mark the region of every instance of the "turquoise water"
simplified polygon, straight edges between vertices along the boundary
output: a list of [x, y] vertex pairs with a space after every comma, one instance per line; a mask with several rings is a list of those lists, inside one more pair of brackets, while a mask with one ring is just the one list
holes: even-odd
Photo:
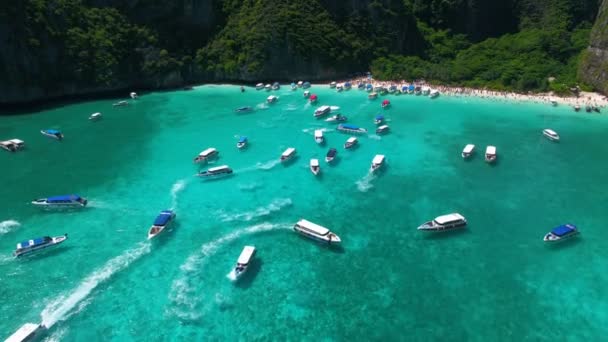
[[[311, 117], [315, 107], [306, 103], [301, 91], [278, 90], [279, 103], [264, 105], [268, 92], [251, 89], [241, 95], [236, 86], [202, 86], [189, 91], [144, 94], [129, 107], [114, 108], [111, 100], [73, 104], [26, 115], [0, 117], [0, 139], [25, 139], [28, 149], [18, 153], [0, 152], [2, 172], [0, 233], [0, 330], [5, 338], [25, 322], [42, 322], [49, 327], [44, 340], [180, 341], [185, 340], [480, 340], [601, 340], [608, 332], [607, 243], [606, 219], [607, 117], [576, 113], [567, 108], [466, 98], [393, 96], [391, 109], [383, 111], [393, 131], [381, 138], [372, 133], [359, 137], [359, 148], [345, 151], [342, 146], [348, 135], [335, 131], [336, 126]], [[311, 88], [323, 104], [339, 106], [350, 122], [374, 131], [373, 117], [380, 111], [380, 100], [370, 101], [357, 89], [337, 94], [323, 85]], [[199, 170], [191, 159], [206, 147], [217, 147], [221, 157], [211, 165], [229, 164], [235, 171], [234, 177], [208, 182], [193, 176]], [[330, 249], [298, 236], [290, 229], [300, 217], [327, 226], [343, 238], [341, 249]], [[73, 192], [86, 196], [91, 203], [84, 211], [44, 212], [28, 204], [34, 198]], [[17, 260], [10, 256], [17, 242], [42, 235], [58, 235], [69, 232], [69, 241], [52, 250]], [[419, 233], [415, 227], [428, 219], [450, 212], [461, 212], [470, 222], [466, 230], [438, 235]], [[582, 234], [576, 239], [554, 247], [542, 243], [542, 236], [554, 226], [567, 222], [578, 224]], [[255, 245], [258, 250], [256, 262], [242, 280], [234, 284], [228, 276], [244, 245]], [[148, 228], [160, 210], [175, 208], [177, 223], [151, 243], [146, 238]], [[387, 166], [377, 177], [367, 175], [374, 154], [386, 154]], [[483, 162], [483, 149], [490, 144], [498, 147], [499, 161], [493, 167]], [[297, 147], [299, 157], [286, 167], [276, 162], [286, 147]], [[62, 143], [40, 135], [43, 128], [60, 128], [66, 136]], [[459, 154], [466, 143], [477, 144], [477, 155], [465, 162]], [[554, 144], [542, 137], [541, 129], [549, 127], [560, 133], [562, 141]], [[322, 176], [315, 178], [307, 167], [312, 157], [321, 159]], [[338, 160], [331, 166], [322, 161], [329, 147], [338, 147]], [[325, 127], [326, 146], [314, 143], [313, 130]], [[235, 145], [239, 135], [249, 136], [250, 146], [241, 152]], [[232, 109], [249, 104], [257, 109], [251, 114], [235, 114]], [[104, 119], [94, 123], [87, 120], [89, 113], [103, 111]]]

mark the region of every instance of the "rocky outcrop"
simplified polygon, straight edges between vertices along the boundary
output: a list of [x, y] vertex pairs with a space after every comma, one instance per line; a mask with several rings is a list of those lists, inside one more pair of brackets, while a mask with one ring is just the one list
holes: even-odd
[[592, 30], [590, 38], [590, 46], [583, 54], [579, 71], [579, 77], [585, 82], [605, 94], [608, 94], [608, 0], [603, 0], [598, 13], [597, 18]]

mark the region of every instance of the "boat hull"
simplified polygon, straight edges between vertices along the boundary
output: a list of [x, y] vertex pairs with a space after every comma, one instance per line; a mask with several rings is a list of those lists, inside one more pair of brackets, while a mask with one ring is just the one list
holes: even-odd
[[[334, 234], [332, 233], [328, 234], [328, 236], [324, 236], [320, 236], [308, 233], [299, 229], [296, 227], [294, 227], [294, 231], [296, 232], [300, 235], [315, 241], [330, 245], [338, 245], [341, 243], [341, 239]], [[336, 239], [330, 238], [327, 237], [330, 236], [334, 237]]]

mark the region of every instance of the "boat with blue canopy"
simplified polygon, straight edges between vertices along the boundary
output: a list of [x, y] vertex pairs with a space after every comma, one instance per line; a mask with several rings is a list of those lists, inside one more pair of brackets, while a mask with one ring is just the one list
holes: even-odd
[[236, 146], [238, 147], [236, 148], [242, 149], [246, 147], [248, 142], [248, 138], [245, 136], [241, 136], [238, 141]]
[[78, 208], [85, 207], [88, 203], [87, 199], [75, 194], [66, 195], [54, 196], [46, 198], [42, 198], [34, 200], [31, 203], [36, 206], [46, 208]]
[[576, 226], [572, 224], [564, 224], [554, 228], [551, 232], [550, 232], [545, 235], [543, 240], [546, 242], [555, 242], [567, 239], [577, 235], [579, 232]]
[[373, 85], [369, 83], [367, 84], [366, 84], [365, 88], [367, 92], [369, 92], [373, 91]]
[[302, 87], [305, 89], [310, 88], [311, 84], [308, 82], [304, 82]]
[[352, 84], [349, 82], [345, 82], [344, 85], [344, 89], [348, 90], [352, 88]]
[[415, 87], [416, 89], [415, 85], [412, 84], [408, 86], [408, 93], [410, 93], [410, 94], [415, 92]]
[[62, 140], [64, 137], [62, 133], [58, 130], [54, 129], [48, 129], [46, 130], [41, 130], [41, 133], [46, 136], [49, 137], [59, 140]]
[[377, 115], [374, 120], [374, 122], [377, 126], [378, 125], [383, 123], [385, 119], [383, 115]]
[[176, 216], [175, 212], [171, 210], [162, 210], [156, 218], [152, 226], [149, 230], [148, 239], [152, 239], [162, 232], [165, 228], [169, 226]]
[[359, 127], [351, 124], [339, 124], [337, 128], [337, 130], [341, 131], [342, 132], [352, 133], [356, 133], [360, 134], [367, 133], [367, 130], [364, 128]]
[[29, 240], [21, 241], [23, 242], [18, 243], [15, 252], [12, 254], [16, 257], [18, 257], [53, 246], [57, 245], [63, 242], [67, 239], [67, 233], [61, 236], [53, 237], [46, 236]]

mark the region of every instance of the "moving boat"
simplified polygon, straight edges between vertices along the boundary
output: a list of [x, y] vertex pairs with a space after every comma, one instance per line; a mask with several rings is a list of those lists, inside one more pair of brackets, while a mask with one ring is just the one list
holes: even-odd
[[467, 225], [467, 221], [461, 214], [457, 213], [450, 214], [436, 217], [434, 220], [426, 222], [417, 228], [418, 230], [427, 231], [446, 231], [464, 227]]
[[323, 130], [315, 130], [314, 133], [314, 137], [315, 141], [317, 144], [321, 144], [325, 142], [324, 141]]
[[310, 92], [309, 90], [305, 90], [303, 94], [304, 99], [305, 98], [309, 98], [310, 96]]
[[132, 92], [131, 91], [130, 96], [132, 99], [137, 99], [138, 97], [137, 93], [136, 92]]
[[45, 329], [45, 326], [41, 324], [27, 323], [18, 329], [18, 330], [5, 340], [5, 342], [18, 342], [33, 341], [37, 333], [41, 330]]
[[387, 99], [383, 100], [383, 101], [381, 105], [382, 108], [386, 109], [390, 107], [390, 101]]
[[313, 115], [314, 117], [318, 118], [325, 115], [329, 114], [331, 111], [331, 107], [326, 105], [323, 105], [316, 109]]
[[564, 224], [552, 229], [552, 231], [546, 234], [543, 239], [546, 242], [554, 242], [564, 240], [577, 235], [579, 232], [576, 226], [571, 224]]
[[207, 149], [201, 152], [198, 156], [194, 158], [194, 163], [199, 163], [207, 161], [212, 158], [217, 156], [220, 153], [214, 148], [207, 148]]
[[253, 258], [255, 254], [256, 250], [254, 246], [245, 246], [242, 251], [237, 261], [237, 263], [234, 269], [235, 278], [238, 280], [247, 270], [249, 265]]
[[59, 140], [62, 140], [64, 137], [62, 133], [58, 130], [53, 129], [49, 129], [47, 130], [41, 130], [41, 133], [46, 136], [49, 137]]
[[121, 101], [120, 101], [113, 104], [114, 107], [127, 106], [129, 104], [128, 101], [123, 101], [125, 100]]
[[315, 104], [317, 102], [318, 98], [319, 97], [315, 94], [311, 94], [309, 98], [309, 102], [312, 104]]
[[345, 143], [344, 146], [345, 149], [349, 149], [354, 147], [358, 143], [358, 139], [355, 137], [349, 137]]
[[25, 146], [25, 142], [19, 139], [11, 139], [9, 140], [0, 142], [0, 147], [8, 151], [13, 152], [23, 149]]
[[473, 144], [467, 144], [464, 148], [461, 154], [462, 158], [467, 159], [465, 158], [469, 158], [473, 153], [475, 148], [475, 145]]
[[97, 112], [95, 113], [94, 113], [89, 116], [89, 120], [94, 121], [96, 121], [102, 118], [102, 114], [103, 113]]
[[253, 111], [253, 108], [249, 106], [243, 106], [245, 107], [240, 107], [235, 109], [234, 111], [237, 113], [248, 113]]
[[258, 90], [264, 89], [264, 84], [262, 83], [258, 83], [257, 85], [256, 83], [255, 89]]
[[336, 123], [341, 122], [345, 122], [347, 121], [347, 117], [340, 114], [336, 114], [336, 115], [330, 117], [324, 120], [327, 122], [332, 122]]
[[148, 239], [152, 239], [162, 232], [165, 228], [169, 226], [174, 219], [175, 219], [176, 215], [172, 210], [162, 210], [156, 218], [148, 233]]
[[248, 138], [244, 136], [241, 136], [236, 144], [237, 148], [242, 149], [246, 147], [248, 143]]
[[13, 254], [15, 257], [19, 257], [37, 251], [50, 247], [55, 246], [63, 242], [69, 237], [65, 234], [61, 236], [53, 237], [46, 236], [29, 240], [23, 241], [17, 244], [16, 249]]
[[294, 157], [296, 153], [296, 149], [291, 147], [289, 148], [287, 148], [282, 154], [280, 158], [281, 163], [282, 162], [286, 162], [290, 160]]
[[388, 133], [389, 129], [390, 129], [388, 125], [380, 125], [376, 130], [376, 134], [384, 134]]
[[384, 155], [377, 155], [373, 158], [370, 169], [370, 173], [374, 173], [376, 171], [384, 165], [385, 157]]
[[223, 165], [215, 167], [207, 169], [209, 170], [198, 172], [197, 176], [206, 178], [207, 179], [214, 179], [223, 177], [231, 175], [234, 171], [227, 165]]
[[270, 95], [269, 97], [268, 95], [267, 102], [270, 104], [277, 102], [279, 98], [278, 97], [274, 95]]
[[342, 132], [355, 133], [364, 134], [362, 133], [367, 133], [367, 130], [364, 128], [359, 127], [351, 124], [339, 124], [337, 128], [337, 130], [341, 131]]
[[310, 162], [310, 169], [311, 171], [315, 176], [319, 174], [320, 170], [319, 160], [317, 159], [311, 159]]
[[559, 141], [560, 139], [559, 135], [554, 131], [550, 129], [544, 129], [542, 134], [550, 140], [555, 141]]
[[338, 236], [325, 227], [321, 226], [304, 219], [302, 219], [294, 225], [294, 230], [302, 235], [315, 240], [326, 243], [331, 244], [338, 244], [342, 241]]
[[337, 86], [336, 82], [331, 82], [329, 85], [330, 88], [336, 88], [336, 84]]
[[375, 92], [371, 92], [370, 94], [369, 92], [368, 99], [372, 100], [377, 98], [378, 94]]
[[492, 163], [496, 161], [497, 157], [496, 147], [494, 146], [487, 146], [485, 156], [485, 161], [489, 163]]
[[332, 162], [335, 158], [337, 154], [337, 150], [334, 148], [330, 148], [326, 155], [325, 161], [328, 163]]
[[46, 208], [78, 208], [85, 207], [88, 203], [87, 199], [75, 194], [66, 195], [56, 196], [46, 198], [36, 199], [30, 203], [36, 206]]
[[383, 115], [377, 115], [374, 120], [374, 122], [377, 126], [378, 125], [383, 123], [385, 118], [384, 117]]

